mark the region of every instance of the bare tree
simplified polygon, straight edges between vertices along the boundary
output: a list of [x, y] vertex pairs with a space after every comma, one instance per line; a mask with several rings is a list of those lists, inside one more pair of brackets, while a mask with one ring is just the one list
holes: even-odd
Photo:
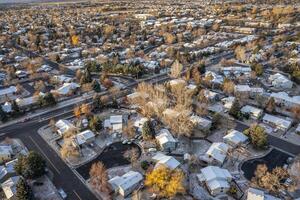
[[134, 124], [132, 120], [130, 120], [128, 121], [126, 126], [123, 126], [123, 134], [127, 136], [129, 138], [133, 138], [135, 135], [136, 134]]
[[177, 60], [172, 64], [170, 73], [170, 77], [175, 78], [179, 78], [181, 75], [182, 69], [183, 71], [183, 65], [181, 63], [180, 64], [178, 60]]
[[123, 156], [128, 160], [129, 160], [132, 166], [132, 167], [136, 167], [137, 166], [137, 162], [139, 157], [139, 152], [137, 148], [134, 148], [127, 150], [124, 154]]
[[110, 193], [111, 190], [108, 183], [108, 174], [106, 169], [103, 163], [101, 162], [96, 162], [98, 163], [94, 163], [91, 168], [89, 173], [90, 177], [90, 182], [93, 188], [101, 192], [105, 192], [106, 194]]

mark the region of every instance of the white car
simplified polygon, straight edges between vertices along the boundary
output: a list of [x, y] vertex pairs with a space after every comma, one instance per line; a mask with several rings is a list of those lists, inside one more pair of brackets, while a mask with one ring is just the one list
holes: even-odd
[[158, 150], [155, 148], [149, 148], [148, 151], [150, 153], [154, 152], [152, 153], [154, 153]]
[[61, 187], [59, 190], [58, 188], [58, 191], [59, 195], [63, 198], [61, 199], [66, 199], [67, 197], [67, 195]]

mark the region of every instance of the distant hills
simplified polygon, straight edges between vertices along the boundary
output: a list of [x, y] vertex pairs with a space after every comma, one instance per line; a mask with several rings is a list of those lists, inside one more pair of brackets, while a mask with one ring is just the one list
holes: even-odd
[[79, 0], [0, 0], [0, 4], [9, 4], [24, 3], [38, 3], [42, 2], [40, 3], [47, 2], [60, 2], [75, 1], [73, 2], [77, 1], [81, 1]]

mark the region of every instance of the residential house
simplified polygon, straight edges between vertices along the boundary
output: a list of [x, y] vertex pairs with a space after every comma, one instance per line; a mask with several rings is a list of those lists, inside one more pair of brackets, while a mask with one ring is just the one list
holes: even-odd
[[244, 114], [249, 114], [249, 116], [253, 119], [257, 120], [258, 119], [262, 116], [263, 112], [263, 110], [249, 105], [245, 105], [247, 106], [243, 106], [241, 109], [241, 112]]
[[213, 85], [222, 85], [224, 80], [223, 76], [219, 74], [217, 74], [214, 72], [210, 71], [206, 71], [205, 74], [205, 78], [210, 77], [212, 78], [211, 81]]
[[242, 133], [236, 130], [232, 129], [228, 131], [227, 135], [223, 137], [224, 142], [229, 145], [233, 147], [236, 147], [245, 143], [248, 139], [248, 137]]
[[250, 85], [236, 85], [234, 89], [234, 92], [236, 96], [244, 97], [245, 98], [249, 98], [251, 89], [249, 86]]
[[222, 194], [226, 194], [226, 193], [230, 188], [230, 182], [232, 181], [232, 177], [228, 170], [227, 169], [223, 169], [219, 167], [215, 166], [207, 166], [207, 167], [200, 169], [201, 173], [197, 175], [198, 180], [206, 185], [210, 193], [214, 196]]
[[39, 95], [30, 96], [30, 97], [21, 98], [17, 98], [16, 101], [16, 102], [20, 108], [27, 108], [36, 104], [37, 104], [40, 97], [45, 95], [44, 93], [40, 92]]
[[270, 76], [268, 80], [269, 80], [269, 81], [272, 85], [273, 86], [276, 88], [287, 89], [291, 89], [293, 86], [293, 82], [283, 75], [279, 73], [277, 73], [275, 74]]
[[10, 178], [1, 184], [2, 189], [5, 195], [8, 200], [18, 200], [18, 198], [16, 196], [17, 189], [16, 187], [18, 182], [21, 177], [19, 176], [14, 176]]
[[208, 119], [200, 117], [201, 116], [194, 115], [190, 117], [190, 120], [195, 124], [198, 129], [203, 131], [205, 132], [210, 130], [208, 129], [210, 129], [212, 125], [212, 121]]
[[11, 145], [0, 145], [0, 163], [2, 163], [8, 161], [12, 159], [13, 151]]
[[61, 84], [66, 83], [71, 83], [72, 79], [73, 78], [63, 75], [55, 75], [54, 77], [53, 75], [53, 80]]
[[203, 91], [202, 89], [204, 97], [209, 101], [212, 102], [217, 101], [219, 98], [219, 93], [211, 91], [212, 90], [204, 89]]
[[227, 77], [231, 76], [232, 75], [236, 76], [237, 77], [243, 75], [250, 76], [251, 71], [252, 71], [250, 67], [233, 66], [229, 67], [223, 67], [222, 70], [223, 74]]
[[117, 115], [113, 116], [110, 116], [110, 119], [109, 120], [113, 131], [117, 132], [121, 132], [122, 131], [123, 117], [122, 115]]
[[176, 169], [180, 164], [181, 163], [174, 158], [175, 157], [165, 155], [165, 154], [158, 152], [159, 153], [155, 153], [157, 154], [151, 158], [156, 162], [155, 168], [159, 166], [159, 165], [163, 165], [171, 169]]
[[177, 142], [169, 131], [170, 130], [165, 129], [161, 129], [159, 132], [155, 137], [163, 151], [168, 151], [170, 152], [176, 149]]
[[276, 93], [271, 93], [270, 97], [273, 97], [276, 103], [279, 107], [292, 108], [298, 106], [300, 106], [300, 96], [290, 96], [285, 92], [280, 92]]
[[247, 200], [280, 200], [280, 198], [277, 198], [268, 194], [267, 195], [264, 191], [257, 189], [253, 188], [249, 188], [247, 192]]
[[259, 87], [251, 87], [250, 90], [250, 95], [249, 93], [250, 98], [254, 99], [255, 98], [258, 96], [262, 96], [264, 93], [264, 89]]
[[230, 110], [235, 100], [235, 97], [231, 96], [227, 97], [226, 97], [222, 99], [221, 100], [221, 101], [225, 109], [226, 108], [228, 110]]
[[85, 144], [88, 144], [94, 141], [95, 139], [95, 134], [90, 130], [86, 130], [82, 132], [81, 132], [74, 136], [74, 141], [73, 139], [74, 146], [81, 146]]
[[267, 114], [265, 114], [262, 120], [263, 120], [264, 123], [271, 125], [271, 126], [276, 128], [285, 132], [286, 131], [290, 128], [292, 124], [292, 120], [288, 119], [284, 119], [273, 115]]
[[143, 175], [138, 172], [132, 171], [130, 171], [128, 172], [122, 176], [116, 176], [108, 181], [108, 184], [109, 182], [111, 186], [114, 191], [117, 192], [124, 197], [128, 196], [131, 193], [139, 186], [143, 179]]
[[62, 120], [57, 121], [55, 125], [57, 129], [57, 131], [61, 136], [64, 135], [67, 131], [76, 129], [76, 128], [70, 121], [62, 119]]
[[149, 119], [145, 117], [144, 117], [137, 119], [134, 123], [134, 127], [136, 127], [140, 133], [142, 130], [142, 128], [145, 122], [146, 123], [148, 120], [149, 122]]
[[70, 83], [65, 83], [59, 88], [55, 90], [51, 90], [51, 93], [57, 94], [63, 96], [70, 94], [80, 87], [80, 85], [76, 83], [72, 83], [74, 82]]
[[11, 86], [7, 88], [0, 89], [0, 102], [3, 102], [8, 100], [9, 99], [15, 99], [15, 93], [17, 92], [17, 88], [15, 86]]
[[212, 144], [205, 154], [205, 155], [200, 157], [202, 160], [214, 165], [222, 165], [224, 162], [226, 158], [228, 150], [229, 150], [229, 146], [226, 144], [222, 142], [216, 142]]
[[17, 161], [17, 159], [10, 161], [6, 163], [5, 164], [5, 165], [0, 166], [0, 182], [2, 183], [9, 178], [13, 176], [16, 176], [16, 173], [14, 167]]
[[28, 72], [21, 70], [17, 70], [15, 73], [15, 74], [19, 79], [24, 78], [26, 78], [28, 76]]

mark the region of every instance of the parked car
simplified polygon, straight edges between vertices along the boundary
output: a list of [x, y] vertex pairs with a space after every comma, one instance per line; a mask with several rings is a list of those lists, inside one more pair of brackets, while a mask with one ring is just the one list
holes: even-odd
[[148, 151], [150, 153], [154, 153], [158, 150], [155, 148], [149, 148]]
[[58, 192], [62, 199], [66, 199], [67, 197], [67, 195], [61, 187], [59, 190], [58, 188]]

